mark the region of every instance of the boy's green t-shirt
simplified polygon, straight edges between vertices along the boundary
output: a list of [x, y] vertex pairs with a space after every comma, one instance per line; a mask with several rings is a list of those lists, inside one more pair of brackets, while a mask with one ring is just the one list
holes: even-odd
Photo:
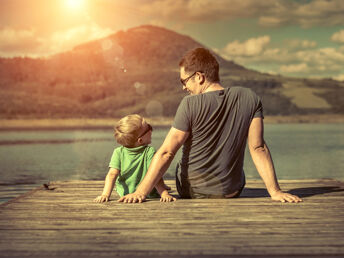
[[[155, 149], [150, 146], [141, 146], [133, 148], [129, 148], [123, 146], [115, 148], [108, 167], [114, 168], [120, 170], [120, 174], [116, 181], [116, 191], [121, 197], [127, 194], [135, 192], [136, 188], [142, 180], [147, 172], [152, 159], [155, 153]], [[154, 198], [159, 197], [159, 195], [155, 188], [154, 188], [148, 196], [150, 198]]]

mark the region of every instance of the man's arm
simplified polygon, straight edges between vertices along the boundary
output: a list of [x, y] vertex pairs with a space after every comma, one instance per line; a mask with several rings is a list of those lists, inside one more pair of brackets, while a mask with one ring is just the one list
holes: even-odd
[[146, 197], [164, 174], [170, 165], [173, 159], [179, 148], [183, 145], [185, 141], [189, 136], [189, 132], [185, 132], [172, 127], [166, 137], [162, 145], [156, 153], [153, 158], [150, 165], [146, 175], [142, 181], [139, 185], [134, 193], [126, 195], [119, 199], [119, 202], [131, 203], [136, 202], [140, 202], [144, 201]]
[[268, 148], [264, 140], [264, 127], [262, 118], [254, 118], [251, 123], [249, 130], [248, 137], [248, 143], [250, 152], [254, 163], [260, 175], [263, 180], [270, 195], [273, 200], [284, 202], [298, 202], [302, 201], [299, 197], [291, 194], [282, 192], [279, 186], [276, 175], [272, 159]]

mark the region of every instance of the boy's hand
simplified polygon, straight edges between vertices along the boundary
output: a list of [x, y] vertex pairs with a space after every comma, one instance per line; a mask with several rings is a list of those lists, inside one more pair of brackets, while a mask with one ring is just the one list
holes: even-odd
[[100, 195], [102, 196], [98, 196], [98, 197], [94, 199], [94, 202], [100, 203], [104, 202], [108, 202], [109, 201], [109, 197], [105, 195]]
[[175, 200], [177, 199], [172, 196], [166, 191], [164, 191], [161, 195], [160, 202], [170, 202], [177, 201]]
[[133, 192], [135, 193], [128, 194], [122, 197], [118, 200], [118, 202], [129, 203], [143, 203], [141, 202], [145, 201], [146, 197], [145, 195], [139, 193]]

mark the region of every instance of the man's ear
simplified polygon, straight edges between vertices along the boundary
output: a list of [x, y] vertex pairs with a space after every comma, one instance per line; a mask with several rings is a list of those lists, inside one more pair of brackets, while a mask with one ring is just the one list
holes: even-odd
[[139, 138], [137, 139], [139, 140], [137, 140], [139, 144], [142, 144], [143, 141], [141, 137]]
[[201, 80], [200, 81], [201, 86], [205, 81], [205, 76], [202, 74], [197, 75], [200, 76]]

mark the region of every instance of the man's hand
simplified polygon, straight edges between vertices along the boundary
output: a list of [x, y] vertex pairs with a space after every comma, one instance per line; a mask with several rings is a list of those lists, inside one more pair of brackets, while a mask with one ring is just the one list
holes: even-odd
[[290, 193], [285, 193], [281, 191], [278, 191], [273, 194], [271, 194], [271, 199], [275, 201], [279, 201], [285, 203], [283, 202], [288, 202], [295, 203], [302, 202], [302, 199], [295, 195], [289, 194]]
[[109, 201], [109, 197], [105, 195], [103, 195], [96, 197], [94, 200], [94, 202], [100, 203], [104, 202], [108, 202]]
[[171, 202], [176, 201], [176, 198], [175, 198], [168, 193], [166, 189], [161, 195], [160, 202]]
[[145, 195], [139, 193], [133, 192], [135, 193], [128, 194], [122, 197], [118, 200], [118, 202], [129, 203], [143, 203], [141, 202], [145, 201], [146, 197]]

